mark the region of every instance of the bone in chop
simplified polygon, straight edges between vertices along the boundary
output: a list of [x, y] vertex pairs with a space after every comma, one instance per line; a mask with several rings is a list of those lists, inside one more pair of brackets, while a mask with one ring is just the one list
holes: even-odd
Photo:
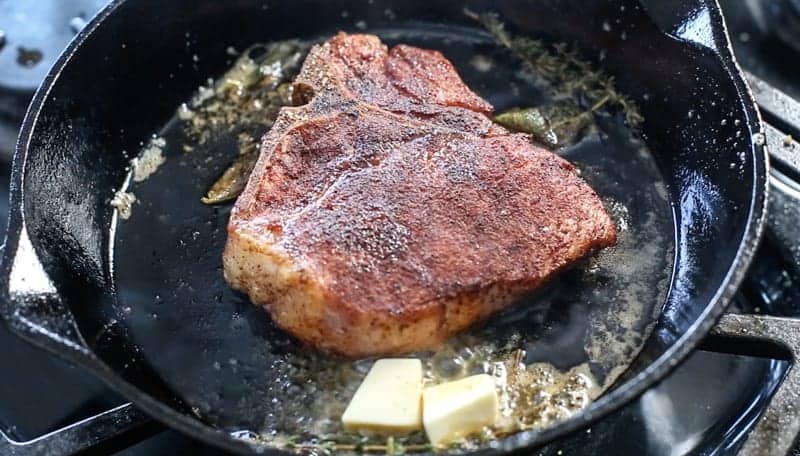
[[571, 164], [550, 152], [532, 145], [527, 135], [510, 133], [489, 120], [493, 107], [464, 85], [451, 63], [438, 52], [400, 45], [388, 50], [376, 36], [339, 34], [310, 52], [294, 84], [293, 97], [301, 106], [284, 108], [263, 141], [260, 158], [231, 215], [223, 261], [225, 277], [233, 287], [247, 293], [254, 303], [266, 307], [279, 327], [318, 349], [352, 357], [405, 353], [428, 348], [511, 303], [518, 296], [537, 287], [593, 249], [615, 244], [617, 230], [596, 193], [578, 176]]

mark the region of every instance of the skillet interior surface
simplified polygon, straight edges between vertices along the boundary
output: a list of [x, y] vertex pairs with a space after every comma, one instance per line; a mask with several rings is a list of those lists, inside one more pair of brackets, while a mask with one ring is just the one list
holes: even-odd
[[[165, 140], [165, 162], [151, 177], [126, 188], [137, 197], [130, 219], [117, 223], [114, 250], [118, 319], [128, 339], [142, 350], [142, 357], [179, 396], [205, 420], [231, 432], [248, 429], [267, 436], [277, 428], [287, 435], [301, 435], [314, 428], [317, 435], [342, 433], [337, 420], [320, 419], [320, 415], [340, 416], [364, 373], [354, 372], [354, 381], [346, 382], [352, 362], [321, 360], [274, 327], [267, 312], [250, 304], [247, 297], [230, 289], [222, 276], [221, 259], [231, 205], [209, 207], [199, 202], [206, 189], [238, 153], [235, 132], [224, 132], [200, 146], [184, 138], [184, 123], [176, 115], [158, 135]], [[564, 371], [586, 362], [600, 384], [610, 384], [639, 351], [663, 305], [671, 275], [674, 251], [673, 216], [666, 188], [652, 154], [623, 127], [622, 113], [600, 119], [600, 130], [560, 153], [577, 165], [594, 189], [604, 198], [620, 229], [618, 245], [594, 256], [502, 314], [448, 342], [448, 352], [482, 352], [481, 345], [525, 348], [527, 364], [546, 362]], [[512, 57], [477, 28], [450, 28], [420, 23], [389, 29], [365, 29], [382, 37], [388, 44], [405, 43], [442, 51], [455, 65], [469, 86], [502, 110], [525, 103], [537, 105], [547, 101]], [[493, 63], [491, 71], [478, 71], [471, 62], [477, 54]], [[484, 359], [482, 353], [463, 355], [467, 362]], [[188, 153], [182, 149], [187, 142], [195, 147]], [[329, 376], [343, 378], [331, 386]]]
[[[464, 38], [463, 5], [447, 2], [425, 5], [375, 1], [369, 7], [343, 2], [175, 2], [167, 5], [145, 0], [115, 3], [59, 73], [51, 75], [49, 91], [39, 93], [25, 127], [30, 143], [16, 160], [16, 201], [24, 206], [24, 217], [31, 241], [88, 346], [117, 376], [105, 371], [105, 378], [172, 424], [220, 444], [234, 443], [158, 405], [152, 398], [224, 428], [261, 428], [276, 392], [274, 358], [292, 344], [270, 326], [267, 316], [224, 287], [219, 263], [227, 209], [203, 207], [196, 201], [220, 169], [195, 162], [203, 156], [172, 149], [175, 129], [166, 120], [209, 75], [219, 75], [230, 58], [225, 48], [294, 37], [311, 37], [341, 29], [352, 30], [361, 21], [392, 39], [440, 49], [457, 64], [468, 83], [500, 108], [519, 101], [503, 98], [502, 83], [514, 79], [514, 72], [483, 75], [467, 72], [466, 51], [486, 44], [479, 32]], [[645, 119], [642, 135], [650, 153], [642, 154], [628, 138], [614, 134], [615, 117], [602, 118], [609, 135], [593, 138], [566, 152], [599, 193], [627, 208], [633, 258], [602, 264], [587, 280], [588, 265], [570, 272], [535, 301], [550, 306], [525, 314], [525, 327], [539, 343], [528, 354], [564, 367], [585, 360], [586, 314], [619, 306], [619, 292], [643, 302], [641, 317], [663, 308], [640, 356], [608, 395], [571, 423], [537, 435], [529, 433], [506, 439], [500, 447], [516, 447], [558, 434], [612, 408], [663, 373], [676, 351], [684, 353], [720, 312], [737, 271], [731, 266], [744, 261], [757, 232], [763, 206], [765, 158], [750, 136], [761, 127], [739, 79], [733, 79], [723, 37], [711, 35], [708, 42], [682, 40], [664, 33], [637, 2], [503, 2], [467, 2], [473, 11], [497, 10], [517, 31], [546, 39], [576, 43], [587, 57], [596, 59], [640, 105]], [[109, 200], [126, 175], [129, 159], [153, 131], [168, 138], [167, 164], [135, 192], [141, 200], [131, 219], [119, 225], [115, 237]], [[714, 31], [721, 33], [713, 5], [698, 4]], [[213, 152], [229, 158], [233, 148], [218, 147]], [[21, 229], [22, 214], [16, 213], [11, 223]], [[286, 17], [303, 17], [287, 28]], [[642, 335], [649, 318], [637, 322]], [[218, 23], [237, 23], [235, 28], [217, 27]], [[518, 313], [502, 316], [519, 322]], [[576, 286], [590, 279], [594, 287]], [[557, 349], [561, 358], [549, 357]]]

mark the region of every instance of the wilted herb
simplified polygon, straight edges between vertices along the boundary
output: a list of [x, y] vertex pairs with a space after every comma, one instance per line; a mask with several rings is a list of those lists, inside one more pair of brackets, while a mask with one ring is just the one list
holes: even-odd
[[587, 110], [581, 109], [573, 100], [564, 100], [536, 107], [520, 109], [515, 108], [496, 115], [493, 120], [499, 124], [513, 131], [528, 133], [532, 135], [535, 140], [549, 147], [554, 147], [560, 144], [567, 144], [573, 142], [576, 137], [588, 127], [591, 122], [591, 115], [597, 108], [591, 108]]
[[596, 104], [587, 110], [583, 110], [575, 103], [570, 100], [566, 100], [545, 105], [540, 108], [545, 118], [550, 120], [550, 128], [555, 134], [560, 141], [570, 142], [590, 124], [592, 119], [592, 114], [602, 105]]
[[555, 133], [550, 127], [550, 123], [538, 107], [524, 109], [514, 108], [504, 112], [495, 116], [493, 120], [497, 123], [511, 130], [519, 132], [529, 133], [537, 140], [551, 147], [558, 145], [558, 138]]
[[291, 449], [296, 448], [297, 444], [297, 442], [300, 438], [300, 436], [296, 435], [288, 436], [285, 446], [287, 449]]
[[183, 146], [188, 152], [198, 145], [203, 145], [215, 134], [222, 132], [237, 134], [240, 155], [211, 187], [202, 201], [207, 204], [217, 204], [235, 199], [243, 189], [258, 156], [255, 143], [273, 123], [281, 107], [290, 104], [291, 85], [287, 82], [295, 76], [308, 50], [308, 45], [294, 40], [289, 40], [266, 45], [256, 45], [243, 52], [231, 69], [216, 82], [200, 88], [190, 103], [182, 105], [177, 114], [185, 123], [184, 130], [189, 142]]
[[247, 182], [249, 176], [258, 158], [258, 146], [252, 136], [245, 134], [241, 134], [239, 138], [239, 147], [240, 153], [231, 165], [224, 171], [222, 175], [211, 187], [201, 201], [206, 204], [217, 204], [227, 202], [237, 198], [244, 188]]
[[320, 441], [312, 440], [305, 442], [298, 442], [299, 437], [293, 436], [284, 444], [284, 448], [302, 452], [314, 452], [326, 454], [335, 454], [339, 452], [353, 452], [359, 454], [383, 454], [393, 456], [402, 456], [412, 453], [429, 452], [434, 450], [433, 446], [428, 443], [422, 443], [423, 436], [419, 432], [410, 435], [400, 437], [390, 436], [383, 441], [377, 440], [376, 436], [371, 437], [348, 435], [338, 435], [328, 440]]
[[429, 444], [422, 444], [404, 445], [398, 442], [382, 444], [370, 444], [366, 445], [352, 444], [343, 444], [330, 441], [320, 443], [286, 444], [285, 448], [294, 450], [305, 451], [317, 451], [326, 454], [335, 454], [338, 452], [355, 452], [361, 454], [384, 454], [392, 456], [403, 456], [410, 453], [416, 453], [433, 451], [435, 449]]
[[322, 451], [322, 453], [326, 455], [330, 455], [334, 454], [339, 450], [337, 445], [336, 442], [330, 441], [326, 441], [321, 443], [318, 447], [318, 449]]
[[556, 95], [568, 94], [571, 98], [572, 112], [566, 117], [562, 116], [567, 113], [564, 108], [571, 105], [567, 102], [561, 102], [558, 110], [542, 107], [515, 110], [498, 115], [495, 120], [509, 128], [530, 133], [548, 144], [548, 129], [542, 127], [546, 123], [554, 133], [560, 128], [564, 133], [574, 132], [581, 129], [590, 118], [591, 114], [601, 109], [615, 107], [622, 110], [629, 126], [636, 129], [643, 120], [635, 103], [616, 89], [613, 77], [593, 68], [592, 64], [580, 58], [577, 52], [564, 43], [548, 45], [538, 40], [522, 36], [515, 36], [508, 32], [496, 13], [477, 14], [470, 11], [464, 11], [467, 15], [480, 22], [483, 26], [494, 38], [497, 43], [510, 50], [523, 64], [526, 69], [543, 80]]

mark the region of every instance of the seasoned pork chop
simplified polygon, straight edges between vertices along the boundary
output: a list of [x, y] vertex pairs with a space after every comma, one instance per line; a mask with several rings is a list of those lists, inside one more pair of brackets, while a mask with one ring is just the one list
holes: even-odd
[[254, 302], [267, 308], [278, 325], [304, 342], [322, 350], [352, 357], [405, 353], [433, 347], [446, 338], [511, 303], [520, 294], [533, 289], [593, 249], [615, 244], [616, 230], [600, 199], [564, 159], [532, 145], [528, 136], [510, 133], [488, 120], [493, 107], [468, 89], [441, 53], [401, 45], [389, 50], [374, 36], [341, 34], [312, 49], [296, 81], [294, 95], [303, 106], [282, 109], [275, 125], [263, 139], [260, 159], [230, 218], [224, 261], [225, 277], [232, 286], [247, 293]]

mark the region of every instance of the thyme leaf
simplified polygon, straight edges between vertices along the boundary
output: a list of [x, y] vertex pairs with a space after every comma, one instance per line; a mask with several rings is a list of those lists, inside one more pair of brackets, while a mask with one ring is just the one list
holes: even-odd
[[[622, 111], [629, 126], [636, 129], [643, 120], [635, 103], [616, 89], [614, 78], [597, 69], [589, 62], [582, 59], [574, 49], [564, 43], [557, 43], [550, 46], [539, 40], [523, 36], [515, 36], [508, 32], [504, 24], [495, 13], [476, 14], [470, 11], [464, 11], [468, 16], [478, 21], [494, 38], [497, 43], [506, 48], [521, 61], [525, 69], [541, 78], [554, 94], [569, 94], [577, 106], [582, 106], [584, 109], [565, 118], [551, 118], [550, 130], [570, 125], [580, 125], [583, 118], [589, 118], [593, 113], [606, 108], [616, 108]], [[537, 131], [541, 133], [541, 123], [527, 125], [523, 122], [524, 129], [518, 130], [528, 132], [536, 136]], [[505, 117], [510, 123], [519, 125], [522, 120], [519, 116], [515, 119]], [[495, 118], [500, 123], [505, 125], [502, 121], [505, 112]], [[515, 110], [524, 114], [526, 110]], [[527, 116], [531, 118], [532, 113], [528, 111]], [[542, 140], [541, 134], [537, 139]]]

